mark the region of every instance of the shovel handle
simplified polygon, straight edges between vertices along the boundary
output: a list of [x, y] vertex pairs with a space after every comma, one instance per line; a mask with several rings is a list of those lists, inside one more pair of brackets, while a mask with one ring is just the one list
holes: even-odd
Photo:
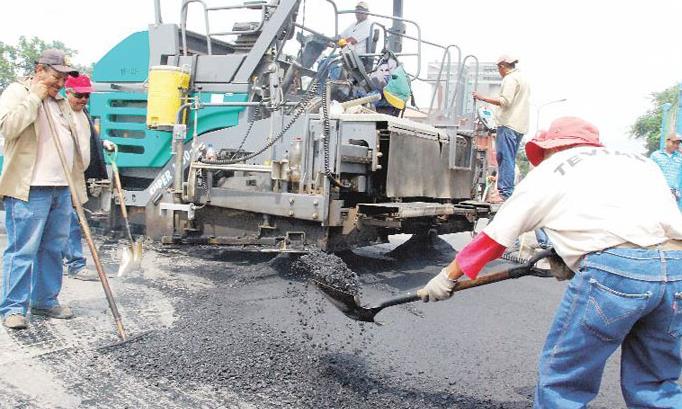
[[128, 238], [131, 243], [131, 247], [135, 245], [131, 232], [129, 224], [127, 210], [125, 202], [125, 198], [123, 194], [123, 190], [120, 178], [120, 176], [116, 160], [118, 152], [118, 148], [115, 144], [113, 153], [106, 151], [106, 154], [109, 159], [110, 163], [112, 167], [112, 173], [113, 173], [116, 191], [119, 201], [121, 213], [123, 218], [126, 231]]
[[408, 303], [414, 302], [420, 300], [422, 297], [419, 295], [421, 290], [414, 294], [409, 293], [398, 297], [387, 300], [379, 304], [377, 307], [381, 309], [392, 306]]
[[534, 265], [540, 260], [554, 254], [554, 249], [550, 248], [542, 251], [532, 257], [525, 263], [507, 270], [502, 271], [485, 275], [472, 280], [462, 281], [458, 281], [453, 291], [454, 292], [465, 290], [469, 288], [476, 287], [510, 279], [514, 279], [530, 275], [541, 277], [546, 277], [551, 276], [542, 273], [534, 269]]
[[72, 203], [77, 213], [84, 237], [92, 254], [93, 260], [110, 309], [114, 318], [117, 329], [118, 336], [123, 340], [127, 339], [127, 335], [105, 272], [100, 259], [92, 237], [91, 230], [88, 223], [73, 179], [72, 170], [68, 168], [65, 154], [54, 125], [51, 111], [47, 103], [43, 100], [42, 107], [45, 114], [52, 139], [65, 175], [72, 199]]

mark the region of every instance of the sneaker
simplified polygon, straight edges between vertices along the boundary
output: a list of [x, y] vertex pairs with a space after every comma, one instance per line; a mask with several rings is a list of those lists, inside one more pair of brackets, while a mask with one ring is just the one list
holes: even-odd
[[74, 274], [70, 275], [71, 278], [84, 281], [99, 281], [99, 275], [95, 272], [85, 267], [84, 267]]
[[12, 314], [5, 317], [3, 324], [7, 328], [16, 330], [23, 329], [27, 329], [27, 324], [25, 316], [21, 314]]
[[50, 318], [59, 319], [70, 319], [74, 317], [74, 314], [68, 306], [56, 306], [48, 309], [32, 308], [30, 312], [34, 315], [43, 316]]

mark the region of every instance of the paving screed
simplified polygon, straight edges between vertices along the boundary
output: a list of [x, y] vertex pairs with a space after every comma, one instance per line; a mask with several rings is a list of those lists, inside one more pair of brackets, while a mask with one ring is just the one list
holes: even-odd
[[[431, 249], [403, 243], [406, 237], [395, 237], [391, 243], [337, 256], [316, 253], [294, 260], [286, 256], [248, 255], [213, 247], [145, 247], [144, 273], [111, 280], [127, 330], [133, 334], [149, 329], [155, 330], [134, 342], [99, 351], [97, 347], [115, 340], [115, 330], [99, 284], [67, 280], [62, 299], [75, 308], [78, 318], [68, 321], [33, 319], [30, 330], [10, 334], [0, 330], [0, 407], [179, 408], [183, 407], [228, 408], [530, 408], [536, 358], [563, 286], [551, 280], [520, 280], [460, 294], [456, 300], [435, 304], [416, 303], [382, 311], [382, 326], [352, 321], [340, 314], [310, 283], [311, 276], [361, 292], [362, 300], [379, 300], [413, 289], [427, 280], [455, 256], [451, 245], [439, 239]], [[609, 365], [601, 394], [594, 407], [624, 407], [617, 386], [617, 359]], [[469, 239], [463, 234], [447, 238], [456, 248]], [[105, 255], [113, 269], [114, 254]]]

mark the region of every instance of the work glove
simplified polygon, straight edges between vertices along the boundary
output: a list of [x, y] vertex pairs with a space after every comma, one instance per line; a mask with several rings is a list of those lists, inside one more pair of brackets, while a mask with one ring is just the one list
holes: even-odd
[[48, 87], [43, 81], [34, 79], [31, 84], [30, 90], [30, 94], [31, 93], [37, 96], [42, 100], [46, 100], [45, 99], [48, 95]]
[[440, 273], [430, 280], [425, 287], [419, 290], [417, 294], [424, 302], [445, 300], [451, 297], [453, 293], [452, 290], [455, 288], [457, 281], [450, 280], [448, 277], [447, 269], [443, 268]]
[[113, 152], [116, 148], [116, 144], [108, 140], [103, 140], [103, 146], [105, 150], [109, 152]]
[[562, 258], [557, 255], [553, 255], [546, 258], [549, 262], [551, 274], [559, 281], [569, 280], [573, 278], [575, 274], [565, 263]]

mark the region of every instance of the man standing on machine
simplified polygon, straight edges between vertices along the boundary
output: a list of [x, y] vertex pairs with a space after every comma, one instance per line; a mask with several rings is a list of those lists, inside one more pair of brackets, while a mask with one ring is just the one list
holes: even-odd
[[503, 77], [499, 97], [484, 97], [477, 92], [473, 92], [473, 98], [496, 106], [495, 119], [497, 124], [496, 135], [496, 156], [498, 167], [497, 189], [503, 202], [512, 194], [515, 184], [515, 165], [517, 151], [524, 134], [528, 132], [530, 87], [528, 82], [516, 67], [519, 59], [506, 55], [502, 55], [497, 62], [498, 73]]

